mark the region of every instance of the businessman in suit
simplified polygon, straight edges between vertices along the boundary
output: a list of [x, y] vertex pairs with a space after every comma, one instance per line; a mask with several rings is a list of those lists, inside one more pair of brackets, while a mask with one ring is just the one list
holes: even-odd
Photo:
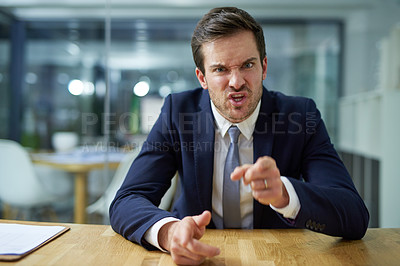
[[[199, 242], [206, 228], [304, 228], [330, 235], [353, 239], [363, 238], [368, 225], [369, 214], [348, 173], [333, 147], [319, 112], [311, 99], [286, 96], [281, 93], [268, 90], [261, 85], [267, 74], [267, 61], [262, 27], [245, 11], [235, 8], [215, 8], [208, 13], [199, 21], [192, 38], [192, 50], [196, 68], [196, 75], [202, 87], [191, 91], [169, 95], [166, 99], [160, 115], [110, 207], [110, 219], [113, 229], [129, 240], [140, 244], [150, 250], [158, 248], [169, 252], [177, 264], [200, 264], [205, 258], [219, 255], [219, 248]], [[170, 212], [156, 208], [178, 170], [180, 181], [180, 193]]]

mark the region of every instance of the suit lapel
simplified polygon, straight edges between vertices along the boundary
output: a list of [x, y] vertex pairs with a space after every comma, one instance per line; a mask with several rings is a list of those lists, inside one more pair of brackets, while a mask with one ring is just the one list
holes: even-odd
[[272, 123], [273, 123], [272, 119], [273, 117], [272, 113], [275, 108], [274, 102], [268, 91], [264, 89], [263, 92], [260, 110], [260, 112], [256, 122], [255, 129], [253, 135], [253, 141], [254, 153], [253, 151], [254, 158], [254, 162], [260, 157], [266, 155], [270, 156], [272, 152], [273, 140]]
[[214, 121], [211, 110], [210, 99], [207, 91], [204, 91], [200, 103], [200, 110], [194, 117], [194, 131], [193, 135], [194, 139], [194, 155], [195, 175], [198, 197], [199, 197], [202, 210], [208, 210], [212, 211], [212, 193], [213, 179], [214, 151], [215, 132]]
[[[266, 156], [271, 156], [272, 152], [273, 144], [273, 140], [274, 136], [272, 130], [273, 120], [273, 112], [275, 108], [275, 104], [272, 97], [269, 92], [264, 88], [261, 103], [260, 112], [258, 117], [253, 135], [253, 153], [254, 163], [259, 157]], [[265, 206], [254, 200], [253, 209], [253, 224], [254, 228], [262, 228], [262, 213]]]

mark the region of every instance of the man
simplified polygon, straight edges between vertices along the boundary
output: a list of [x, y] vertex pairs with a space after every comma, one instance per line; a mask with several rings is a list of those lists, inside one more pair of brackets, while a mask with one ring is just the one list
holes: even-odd
[[[312, 100], [299, 97], [289, 97], [279, 93], [266, 90], [262, 84], [267, 72], [267, 59], [262, 28], [248, 13], [236, 8], [215, 8], [205, 15], [197, 25], [192, 38], [192, 48], [196, 69], [196, 74], [202, 88], [167, 96], [161, 114], [154, 126], [110, 207], [111, 224], [116, 232], [148, 249], [158, 248], [169, 251], [174, 261], [179, 264], [199, 264], [205, 259], [219, 254], [219, 248], [199, 242], [206, 228], [304, 228], [330, 235], [354, 239], [362, 239], [368, 226], [369, 214], [354, 186], [348, 173], [331, 144], [320, 114]], [[178, 170], [181, 185], [179, 196], [170, 212], [156, 208]]]

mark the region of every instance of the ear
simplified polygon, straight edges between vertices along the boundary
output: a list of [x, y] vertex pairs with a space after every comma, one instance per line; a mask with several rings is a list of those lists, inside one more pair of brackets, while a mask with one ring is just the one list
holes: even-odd
[[267, 57], [265, 56], [262, 63], [262, 70], [263, 68], [262, 75], [262, 79], [265, 80], [267, 72]]
[[208, 89], [208, 87], [205, 76], [202, 72], [201, 70], [196, 67], [196, 68], [195, 72], [198, 79], [203, 89]]

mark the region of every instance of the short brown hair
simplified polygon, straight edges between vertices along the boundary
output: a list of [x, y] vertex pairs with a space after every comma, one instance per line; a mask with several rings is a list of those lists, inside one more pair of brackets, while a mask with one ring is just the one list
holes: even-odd
[[256, 22], [254, 18], [245, 11], [234, 7], [222, 7], [218, 8], [215, 8], [211, 10], [206, 14], [203, 17], [198, 23], [192, 36], [191, 43], [193, 58], [196, 65], [204, 75], [204, 58], [201, 49], [203, 43], [215, 41], [217, 39], [222, 37], [231, 35], [243, 30], [248, 30], [252, 31], [255, 37], [257, 46], [260, 56], [261, 64], [266, 54], [264, 36], [262, 28], [259, 23]]

